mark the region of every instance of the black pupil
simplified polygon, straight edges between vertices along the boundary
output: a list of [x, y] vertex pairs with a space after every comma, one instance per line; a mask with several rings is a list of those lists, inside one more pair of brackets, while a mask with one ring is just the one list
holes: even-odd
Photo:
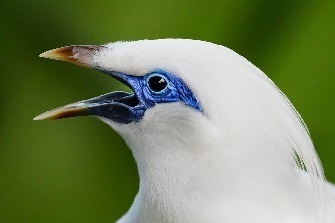
[[163, 77], [157, 76], [152, 76], [148, 81], [149, 87], [150, 87], [152, 91], [157, 92], [161, 91], [166, 88], [167, 84], [167, 82]]

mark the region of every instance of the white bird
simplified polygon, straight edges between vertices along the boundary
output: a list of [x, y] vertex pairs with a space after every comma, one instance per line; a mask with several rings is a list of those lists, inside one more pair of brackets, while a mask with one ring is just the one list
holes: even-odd
[[170, 223], [174, 222], [189, 223], [311, 223], [335, 223], [335, 187], [325, 181], [323, 171], [306, 126], [300, 116], [287, 98], [264, 73], [248, 61], [231, 50], [222, 46], [202, 41], [177, 39], [126, 41], [97, 46], [70, 46], [47, 51], [39, 56], [43, 57], [67, 61], [101, 71], [115, 78], [132, 89], [134, 93], [114, 92], [58, 108], [36, 117], [36, 120], [61, 118], [84, 115], [92, 115], [101, 119], [121, 135], [130, 148], [136, 161], [140, 180], [139, 190], [129, 211], [117, 223]]

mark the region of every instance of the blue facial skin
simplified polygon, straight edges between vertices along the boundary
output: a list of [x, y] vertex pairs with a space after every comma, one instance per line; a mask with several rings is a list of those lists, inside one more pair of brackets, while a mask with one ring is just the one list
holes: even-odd
[[156, 70], [143, 76], [133, 76], [117, 72], [105, 71], [101, 71], [107, 74], [118, 80], [129, 87], [135, 92], [131, 94], [123, 92], [114, 92], [92, 99], [91, 99], [95, 104], [100, 101], [101, 105], [90, 108], [90, 114], [99, 116], [110, 119], [121, 124], [127, 124], [134, 121], [137, 122], [141, 120], [146, 110], [160, 103], [164, 103], [181, 102], [201, 112], [202, 112], [200, 105], [192, 91], [188, 87], [180, 78], [161, 70]]

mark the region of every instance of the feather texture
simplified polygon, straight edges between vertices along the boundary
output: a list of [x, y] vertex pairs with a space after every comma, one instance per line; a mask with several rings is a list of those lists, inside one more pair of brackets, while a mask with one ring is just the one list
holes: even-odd
[[334, 188], [325, 184], [323, 171], [306, 126], [298, 113], [287, 98], [264, 73], [244, 58], [227, 48], [202, 41], [165, 39], [152, 41], [148, 40], [132, 42], [119, 42], [106, 45], [106, 49], [95, 56], [94, 61], [105, 69], [141, 76], [155, 69], [165, 70], [181, 78], [195, 94], [204, 110], [205, 116], [180, 104], [162, 104], [147, 111], [141, 122], [123, 126], [104, 120], [120, 133], [131, 148], [137, 163], [141, 180], [139, 192], [130, 210], [119, 222], [263, 222], [335, 222]]
[[[240, 55], [225, 47], [202, 41], [175, 39], [161, 39], [111, 43], [94, 49], [93, 55], [85, 56], [85, 61], [93, 67], [108, 73], [119, 73], [131, 76], [144, 76], [158, 70], [183, 81], [182, 86], [192, 92], [192, 103], [198, 105], [193, 107], [176, 100], [171, 100], [167, 103], [157, 103], [147, 108], [141, 120], [127, 124], [121, 124], [101, 116], [100, 119], [108, 124], [122, 136], [131, 149], [137, 164], [140, 178], [140, 188], [132, 206], [117, 223], [145, 223], [158, 222], [163, 223], [182, 222], [269, 223], [335, 223], [335, 187], [325, 181], [322, 167], [312, 142], [307, 128], [299, 114], [288, 99], [264, 73]], [[81, 61], [81, 55], [77, 53], [75, 62]]]

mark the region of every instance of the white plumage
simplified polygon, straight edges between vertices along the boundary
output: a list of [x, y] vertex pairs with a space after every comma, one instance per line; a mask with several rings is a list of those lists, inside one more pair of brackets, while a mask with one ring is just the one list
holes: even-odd
[[[119, 123], [105, 117], [99, 117], [121, 135], [132, 151], [137, 164], [140, 178], [140, 188], [132, 206], [117, 223], [149, 223], [153, 222], [166, 223], [174, 222], [193, 223], [211, 222], [236, 223], [335, 223], [335, 187], [325, 182], [322, 168], [305, 125], [293, 106], [285, 96], [264, 73], [248, 61], [231, 50], [221, 46], [202, 41], [175, 39], [162, 39], [111, 43], [91, 52], [84, 52], [80, 47], [74, 48], [70, 58], [75, 63], [92, 67], [100, 70], [118, 72], [134, 76], [142, 76], [158, 69], [168, 72], [183, 80], [195, 95], [202, 108], [201, 112], [180, 102], [168, 103], [158, 103], [146, 110], [141, 120], [125, 124]], [[55, 51], [49, 51], [41, 56], [57, 59], [65, 59], [55, 56]], [[54, 115], [53, 111], [42, 116], [41, 119]]]

